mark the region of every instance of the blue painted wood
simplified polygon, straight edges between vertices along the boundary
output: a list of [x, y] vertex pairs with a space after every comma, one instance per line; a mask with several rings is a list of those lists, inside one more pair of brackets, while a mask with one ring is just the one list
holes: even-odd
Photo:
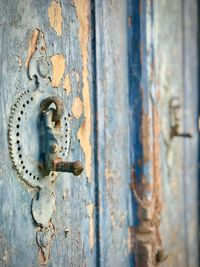
[[[61, 83], [58, 89], [55, 88], [55, 94], [63, 98], [65, 102], [65, 107], [68, 113], [71, 113], [71, 108], [74, 98], [78, 95], [82, 100], [82, 88], [83, 84], [82, 69], [83, 65], [82, 60], [82, 53], [79, 40], [79, 29], [82, 25], [77, 16], [77, 10], [74, 4], [69, 1], [62, 1], [62, 34], [59, 38], [56, 33], [49, 25], [48, 11], [51, 1], [42, 1], [16, 0], [14, 1], [1, 1], [0, 10], [0, 47], [1, 51], [0, 60], [0, 82], [1, 86], [0, 95], [0, 109], [3, 117], [0, 121], [0, 133], [1, 137], [0, 148], [0, 201], [1, 205], [0, 214], [0, 266], [25, 267], [35, 267], [39, 266], [38, 257], [38, 250], [36, 242], [36, 231], [39, 227], [34, 224], [31, 214], [31, 202], [34, 192], [19, 180], [16, 173], [12, 167], [11, 161], [9, 156], [7, 136], [8, 122], [11, 107], [19, 93], [33, 86], [27, 76], [25, 64], [27, 56], [29, 43], [33, 30], [38, 28], [44, 32], [47, 46], [48, 55], [63, 54], [66, 61], [66, 65]], [[53, 215], [52, 222], [55, 227], [55, 235], [51, 251], [51, 256], [48, 266], [54, 267], [73, 266], [95, 266], [96, 257], [95, 254], [95, 231], [94, 218], [93, 214], [88, 214], [88, 204], [94, 204], [94, 182], [93, 159], [91, 169], [92, 170], [90, 183], [85, 173], [79, 178], [74, 178], [73, 175], [65, 174], [60, 175], [55, 184], [56, 204], [56, 209]], [[84, 163], [85, 155], [77, 139], [77, 132], [83, 120], [83, 116], [77, 121], [72, 115], [71, 124], [73, 138], [70, 159], [79, 159]], [[90, 31], [89, 34], [88, 52], [89, 88], [92, 104], [92, 81], [91, 46]], [[72, 91], [68, 97], [62, 86], [64, 78], [69, 72], [71, 83]], [[91, 132], [90, 141], [93, 150], [93, 136]], [[92, 249], [89, 236], [93, 239], [94, 245]], [[30, 145], [34, 145], [30, 136], [30, 144], [27, 144], [27, 150]], [[75, 73], [79, 74], [79, 82], [77, 82]], [[66, 228], [68, 232], [67, 237], [65, 232]]]
[[132, 220], [130, 214], [131, 197], [129, 183], [130, 185], [130, 155], [129, 151], [130, 147], [129, 138], [129, 115], [127, 61], [127, 10], [125, 1], [100, 1], [95, 1], [96, 57], [96, 63], [97, 105], [97, 136], [98, 140], [97, 155], [98, 164], [97, 169], [99, 185], [99, 199], [98, 203], [99, 215], [99, 239], [100, 245], [99, 252], [100, 256], [99, 263], [100, 266], [132, 266], [131, 257], [128, 247], [128, 228]]
[[[140, 87], [142, 76], [142, 64], [141, 47], [143, 43], [141, 33], [142, 25], [141, 21], [143, 18], [141, 15], [140, 8], [141, 0], [136, 0], [134, 1], [129, 1], [128, 12], [129, 23], [128, 24], [128, 46], [129, 62], [129, 95], [130, 115], [130, 143], [132, 148], [130, 152], [131, 154], [131, 162], [134, 167], [135, 174], [137, 182], [139, 183], [142, 172], [141, 166], [137, 163], [137, 159], [142, 159], [142, 144], [140, 138], [140, 127], [137, 127], [141, 124], [142, 102], [142, 97]], [[138, 210], [138, 203], [133, 194], [132, 196], [133, 208], [134, 215], [133, 218], [134, 222], [133, 225], [135, 226], [139, 225], [139, 222], [137, 214]]]
[[[177, 1], [176, 4], [172, 1], [163, 1], [161, 6], [159, 1], [155, 1], [155, 34], [157, 65], [157, 82], [160, 88], [160, 110], [163, 114], [162, 119], [162, 130], [163, 136], [161, 140], [162, 154], [162, 190], [163, 208], [161, 220], [161, 232], [164, 245], [169, 252], [169, 260], [162, 266], [199, 266], [198, 258], [199, 253], [197, 233], [198, 229], [198, 135], [197, 123], [198, 115], [197, 106], [198, 108], [197, 64], [195, 58], [197, 58], [197, 5], [196, 1]], [[171, 141], [168, 136], [169, 122], [169, 113], [167, 104], [173, 96], [179, 96], [182, 104], [180, 126], [182, 132], [190, 132], [193, 136], [191, 139], [174, 137]], [[170, 13], [170, 21], [168, 15]]]
[[[143, 186], [156, 183], [156, 203], [160, 203], [160, 193], [163, 202], [160, 233], [158, 227], [153, 229], [156, 236], [155, 248], [151, 257], [155, 258], [156, 251], [163, 245], [169, 252], [169, 259], [161, 266], [198, 266], [197, 177], [198, 166], [197, 161], [198, 154], [197, 119], [197, 67], [196, 63], [197, 53], [197, 33], [196, 2], [192, 0], [176, 1], [167, 0], [101, 1], [90, 1], [89, 26], [88, 60], [87, 65], [91, 111], [91, 129], [90, 142], [92, 149], [91, 180], [84, 173], [80, 179], [68, 174], [60, 175], [55, 185], [57, 207], [52, 219], [56, 232], [51, 251], [48, 267], [79, 266], [135, 266], [132, 252], [137, 238], [142, 240], [146, 235], [135, 233], [145, 216], [151, 221], [151, 216], [142, 206], [138, 198], [151, 202], [152, 194]], [[77, 15], [77, 7], [70, 1], [62, 2], [63, 29], [61, 38], [49, 25], [48, 12], [50, 1], [11, 0], [0, 3], [0, 48], [2, 52], [0, 56], [0, 113], [4, 116], [0, 123], [0, 204], [0, 266], [25, 267], [38, 267], [38, 251], [35, 238], [36, 227], [31, 216], [31, 201], [35, 192], [20, 181], [12, 167], [8, 149], [7, 128], [11, 106], [21, 91], [33, 86], [27, 76], [25, 65], [29, 41], [33, 30], [38, 27], [44, 32], [49, 55], [62, 53], [67, 61], [61, 84], [55, 91], [57, 95], [64, 98], [67, 112], [71, 113], [71, 107], [76, 95], [83, 99], [83, 58], [79, 36], [79, 29], [83, 26]], [[192, 131], [193, 136], [192, 140], [169, 139], [169, 99], [177, 94], [181, 96], [183, 103], [182, 117], [183, 129]], [[73, 139], [71, 160], [79, 158], [84, 162], [87, 153], [82, 150], [77, 138]], [[63, 89], [62, 84], [67, 73], [69, 73], [73, 90], [69, 97]], [[72, 134], [75, 138], [84, 118], [84, 114], [79, 120], [71, 119]], [[138, 197], [133, 190], [133, 179], [138, 187]], [[88, 211], [89, 207], [94, 207], [94, 212]], [[156, 265], [149, 261], [147, 267]], [[131, 241], [129, 234], [134, 229]], [[137, 266], [138, 255], [134, 255]], [[75, 71], [81, 80], [77, 81]], [[161, 214], [158, 208], [155, 215]]]
[[199, 180], [198, 182], [199, 173], [198, 169], [199, 163], [199, 140], [198, 136], [199, 130], [198, 126], [199, 114], [198, 110], [199, 100], [198, 67], [199, 62], [197, 61], [199, 48], [197, 35], [199, 26], [198, 18], [199, 14], [197, 5], [199, 5], [198, 1], [189, 1], [184, 1], [183, 16], [183, 27], [184, 31], [183, 38], [183, 53], [184, 51], [183, 62], [184, 67], [183, 74], [183, 106], [184, 110], [183, 115], [183, 131], [191, 131], [193, 136], [191, 140], [185, 140], [183, 147], [183, 162], [184, 166], [183, 171], [184, 188], [185, 222], [185, 234], [186, 244], [187, 266], [199, 266], [199, 238], [197, 234], [199, 231]]
[[[197, 238], [198, 226], [198, 200], [197, 196], [198, 158], [197, 105], [198, 94], [197, 77], [197, 66], [195, 58], [197, 58], [197, 28], [196, 1], [147, 1], [136, 1], [129, 1], [129, 25], [128, 30], [129, 36], [129, 87], [131, 118], [130, 128], [131, 136], [131, 162], [133, 166], [133, 171], [132, 175], [138, 186], [143, 183], [138, 189], [138, 194], [133, 193], [133, 206], [134, 218], [132, 243], [135, 244], [137, 239], [142, 240], [146, 235], [138, 235], [138, 229], [143, 225], [141, 214], [141, 201], [145, 196], [144, 183], [144, 177], [149, 181], [157, 180], [160, 184], [155, 185], [161, 196], [162, 205], [161, 216], [160, 237], [157, 241], [157, 245], [162, 246], [169, 252], [169, 259], [161, 266], [198, 266], [198, 242]], [[192, 132], [193, 138], [188, 140], [179, 138], [170, 139], [170, 120], [169, 101], [175, 96], [179, 96], [182, 103], [181, 131]], [[150, 137], [150, 144], [159, 156], [160, 164], [156, 159], [156, 154], [153, 158], [152, 164], [159, 163], [152, 175], [150, 171], [152, 167], [149, 165], [145, 167], [145, 152], [147, 144], [143, 138], [145, 130]], [[148, 125], [143, 126], [143, 116], [146, 112], [148, 119]], [[159, 120], [155, 119], [151, 107], [157, 109]], [[160, 135], [155, 137], [155, 128], [156, 124], [160, 129]], [[150, 261], [143, 266], [155, 266]], [[141, 248], [134, 253], [144, 251]], [[136, 259], [136, 266], [141, 266]], [[155, 174], [161, 176], [156, 178]], [[159, 209], [156, 216], [159, 216]], [[154, 140], [158, 140], [157, 145]]]

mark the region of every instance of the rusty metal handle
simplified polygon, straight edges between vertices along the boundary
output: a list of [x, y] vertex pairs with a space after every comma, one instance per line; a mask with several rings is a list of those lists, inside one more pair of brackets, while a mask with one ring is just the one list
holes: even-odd
[[[61, 118], [64, 112], [64, 107], [62, 99], [56, 96], [52, 96], [47, 98], [42, 101], [40, 105], [40, 109], [43, 115], [43, 121], [45, 133], [44, 135], [45, 141], [44, 139], [45, 147], [45, 163], [43, 164], [44, 168], [44, 172], [47, 176], [51, 171], [60, 172], [67, 172], [72, 173], [76, 176], [80, 175], [83, 171], [83, 167], [80, 161], [68, 162], [62, 159], [59, 154], [59, 150], [57, 136], [57, 127], [58, 123], [61, 128]], [[56, 108], [51, 107], [51, 104], [55, 104]]]
[[55, 122], [59, 122], [64, 112], [64, 107], [62, 99], [58, 98], [60, 97], [54, 96], [50, 96], [52, 97], [48, 97], [43, 100], [40, 105], [40, 109], [43, 113], [47, 113], [46, 112], [49, 108], [51, 104], [55, 104], [56, 108], [56, 109], [52, 118], [53, 121]]

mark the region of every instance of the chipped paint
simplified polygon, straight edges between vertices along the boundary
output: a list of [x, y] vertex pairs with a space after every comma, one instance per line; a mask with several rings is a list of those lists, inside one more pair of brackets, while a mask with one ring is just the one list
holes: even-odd
[[58, 36], [61, 36], [62, 32], [62, 20], [63, 22], [62, 15], [62, 7], [60, 2], [56, 1], [52, 1], [48, 9], [48, 14], [50, 26], [54, 29]]
[[64, 90], [68, 93], [67, 94], [68, 96], [71, 92], [72, 91], [70, 78], [68, 73], [65, 77], [63, 85]]
[[39, 35], [39, 32], [41, 32], [37, 29], [35, 29], [32, 33], [31, 38], [29, 42], [28, 53], [25, 65], [26, 65], [27, 69], [28, 68], [30, 60], [32, 56], [35, 52], [37, 48], [37, 43]]
[[58, 87], [60, 83], [64, 73], [65, 67], [65, 59], [63, 55], [61, 54], [57, 54], [51, 57], [51, 61], [53, 66], [53, 72], [52, 83], [52, 87]]
[[[153, 162], [149, 167], [148, 165], [149, 172], [148, 176], [152, 175], [153, 179], [152, 183], [148, 183], [146, 176], [140, 178], [140, 184], [136, 184], [134, 169], [132, 175], [133, 181], [132, 185], [132, 189], [137, 200], [139, 205], [138, 208], [138, 215], [140, 222], [139, 226], [135, 227], [131, 230], [131, 245], [135, 255], [136, 266], [144, 266], [149, 267], [156, 266], [156, 256], [159, 251], [162, 251], [162, 242], [159, 229], [160, 225], [161, 204], [160, 189], [160, 181], [161, 177], [160, 168], [160, 146], [159, 142], [160, 136], [160, 121], [159, 114], [155, 106], [153, 106], [150, 112], [152, 116], [150, 120], [149, 115], [143, 115], [141, 130], [141, 134], [143, 146], [143, 173], [147, 162]], [[152, 197], [147, 201], [146, 197], [149, 193], [153, 193]], [[150, 133], [152, 131], [152, 140], [149, 139]]]
[[79, 119], [81, 116], [83, 112], [83, 103], [81, 99], [79, 98], [81, 97], [76, 97], [73, 102], [72, 109], [73, 116], [77, 119]]
[[79, 73], [76, 73], [76, 79], [79, 84], [80, 78]]
[[63, 194], [63, 199], [66, 199], [68, 196], [68, 190], [65, 190]]
[[22, 63], [23, 65], [22, 58], [19, 56], [17, 56], [18, 65], [21, 70], [22, 67]]
[[82, 92], [83, 98], [84, 120], [79, 130], [77, 135], [85, 155], [85, 169], [86, 175], [91, 182], [91, 166], [92, 154], [92, 150], [90, 142], [91, 128], [91, 108], [89, 88], [89, 84], [88, 80], [89, 76], [88, 69], [88, 53], [89, 31], [89, 0], [76, 0], [74, 1], [77, 12], [78, 19], [80, 24], [79, 31], [79, 40], [81, 49], [83, 66], [82, 71], [83, 87]]
[[90, 245], [90, 249], [92, 250], [94, 246], [94, 206], [92, 203], [87, 205], [87, 210], [89, 218], [89, 233]]

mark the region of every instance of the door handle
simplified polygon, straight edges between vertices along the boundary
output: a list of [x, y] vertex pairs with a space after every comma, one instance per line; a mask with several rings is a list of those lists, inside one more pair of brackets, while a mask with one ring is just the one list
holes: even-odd
[[[59, 154], [60, 149], [58, 144], [59, 144], [57, 136], [59, 136], [59, 131], [62, 126], [61, 119], [62, 115], [63, 117], [64, 109], [63, 100], [56, 96], [46, 97], [40, 104], [40, 109], [42, 114], [42, 118], [44, 130], [44, 136], [45, 154], [44, 159], [45, 161], [43, 165], [43, 170], [47, 176], [51, 171], [60, 172], [67, 172], [72, 173], [76, 176], [78, 176], [83, 172], [83, 167], [80, 161], [68, 162], [62, 159]], [[53, 103], [56, 108], [51, 107]]]

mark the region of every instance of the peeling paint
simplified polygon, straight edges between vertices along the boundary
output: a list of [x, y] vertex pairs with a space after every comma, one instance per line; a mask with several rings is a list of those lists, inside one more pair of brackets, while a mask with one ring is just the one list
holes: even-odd
[[63, 55], [61, 54], [57, 54], [53, 56], [52, 55], [51, 59], [53, 67], [53, 72], [52, 83], [52, 87], [58, 87], [60, 83], [64, 73], [65, 67], [65, 59]]
[[79, 130], [77, 135], [85, 155], [85, 167], [86, 175], [89, 179], [90, 182], [91, 180], [91, 166], [92, 154], [92, 150], [90, 142], [91, 128], [91, 108], [88, 77], [89, 76], [87, 64], [88, 64], [88, 53], [89, 31], [89, 1], [87, 0], [75, 0], [74, 2], [77, 10], [77, 14], [80, 25], [79, 30], [79, 40], [81, 48], [83, 66], [82, 70], [83, 88], [82, 90], [83, 98], [84, 120]]
[[94, 206], [92, 203], [87, 205], [87, 210], [89, 218], [89, 231], [90, 245], [90, 249], [92, 250], [94, 246]]
[[76, 79], [78, 83], [80, 80], [80, 78], [79, 73], [76, 73]]
[[18, 64], [18, 65], [21, 70], [22, 64], [22, 58], [19, 56], [17, 56]]
[[61, 36], [62, 32], [62, 20], [63, 22], [62, 15], [62, 7], [60, 2], [56, 1], [52, 1], [48, 9], [48, 14], [50, 26], [54, 29], [58, 36]]
[[78, 119], [80, 118], [83, 112], [83, 103], [81, 99], [79, 98], [81, 97], [76, 97], [73, 102], [72, 108], [72, 112], [75, 118]]
[[70, 79], [69, 74], [67, 74], [64, 80], [63, 87], [64, 89], [67, 93], [68, 96], [71, 92], [72, 88], [71, 87], [71, 83]]
[[[161, 175], [160, 170], [160, 146], [159, 142], [160, 138], [160, 119], [159, 114], [156, 107], [154, 105], [151, 111], [152, 118], [150, 120], [149, 115], [143, 115], [141, 130], [141, 140], [143, 144], [143, 173], [144, 173], [146, 164], [149, 162], [152, 162], [152, 164], [148, 166], [149, 172], [148, 176], [154, 177], [152, 183], [148, 183], [145, 176], [140, 178], [140, 184], [136, 184], [134, 169], [132, 175], [133, 180], [132, 185], [132, 189], [137, 200], [139, 205], [138, 208], [138, 215], [140, 222], [139, 226], [132, 228], [130, 234], [131, 238], [130, 242], [135, 255], [136, 266], [144, 266], [148, 267], [153, 266], [157, 266], [156, 260], [157, 254], [161, 251], [162, 253], [162, 242], [159, 229], [160, 225], [161, 204], [161, 200], [160, 191], [161, 191], [160, 184]], [[154, 195], [149, 200], [145, 198], [150, 193]], [[150, 134], [152, 132], [152, 141], [150, 135]]]
[[40, 30], [36, 29], [32, 32], [31, 40], [30, 38], [29, 44], [28, 53], [25, 65], [26, 65], [27, 69], [29, 64], [29, 63], [32, 56], [35, 52], [37, 48], [37, 43], [39, 35], [39, 31]]

